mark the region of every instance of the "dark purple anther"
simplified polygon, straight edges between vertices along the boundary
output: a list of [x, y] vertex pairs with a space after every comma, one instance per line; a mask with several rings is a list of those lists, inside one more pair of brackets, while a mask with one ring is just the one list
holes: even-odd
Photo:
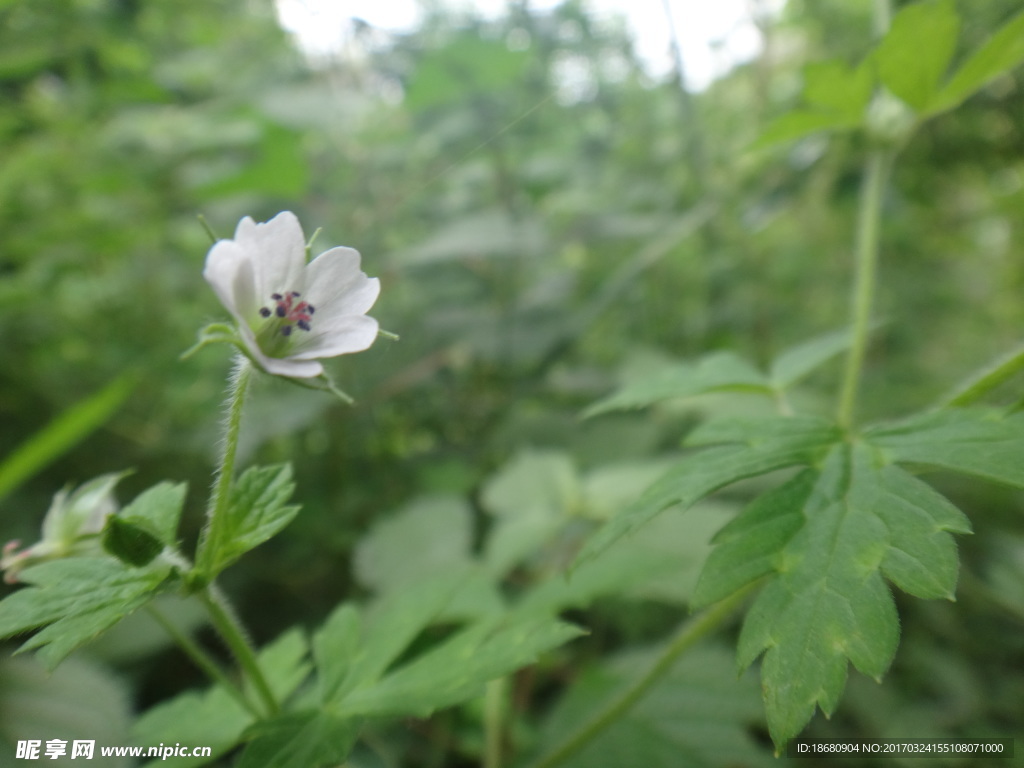
[[279, 293], [273, 293], [272, 295], [271, 293], [271, 298], [277, 301], [278, 301], [282, 300], [283, 296]]
[[283, 304], [279, 304], [276, 308], [276, 313], [279, 318], [284, 318], [287, 314], [285, 306]]
[[299, 328], [305, 331], [310, 331], [310, 326], [307, 322], [303, 320], [298, 320], [297, 324]]
[[281, 332], [284, 336], [290, 336], [292, 331], [292, 327], [287, 325], [282, 327]]
[[261, 317], [266, 318], [270, 317], [272, 313], [270, 309], [266, 307], [262, 307], [259, 311]]

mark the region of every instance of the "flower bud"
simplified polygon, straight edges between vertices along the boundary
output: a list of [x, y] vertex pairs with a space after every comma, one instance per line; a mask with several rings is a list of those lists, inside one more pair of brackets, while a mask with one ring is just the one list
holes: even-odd
[[120, 472], [100, 476], [72, 490], [66, 488], [56, 494], [42, 524], [42, 540], [18, 552], [20, 542], [12, 541], [5, 545], [0, 556], [0, 567], [8, 584], [18, 581], [18, 573], [25, 568], [45, 561], [78, 555], [97, 554], [101, 551], [98, 538], [108, 516], [117, 512], [118, 505], [113, 495], [114, 487], [126, 473]]

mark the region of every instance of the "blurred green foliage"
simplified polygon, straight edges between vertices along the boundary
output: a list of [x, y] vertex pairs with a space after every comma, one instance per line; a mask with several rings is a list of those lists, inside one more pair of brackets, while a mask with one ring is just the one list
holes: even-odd
[[[446, 562], [479, 567], [505, 582], [527, 611], [585, 608], [592, 633], [517, 681], [512, 698], [523, 723], [507, 739], [526, 751], [542, 749], [585, 702], [634, 675], [637, 656], [605, 657], [627, 645], [655, 642], [683, 615], [711, 534], [759, 487], [739, 485], [682, 524], [667, 517], [614, 562], [565, 584], [552, 580], [586, 536], [658, 475], [694, 418], [694, 404], [663, 403], [642, 414], [578, 415], [623, 382], [671, 377], [689, 357], [712, 350], [740, 353], [764, 366], [786, 348], [845, 324], [862, 139], [818, 133], [788, 144], [754, 145], [771, 122], [800, 102], [848, 116], [836, 89], [860, 93], [857, 64], [871, 39], [867, 4], [850, 0], [791, 0], [780, 18], [761, 20], [766, 52], [696, 94], [646, 73], [623, 27], [601, 23], [577, 1], [540, 13], [516, 2], [495, 20], [432, 10], [415, 31], [392, 35], [354, 21], [345, 55], [309, 62], [279, 28], [270, 1], [17, 0], [0, 3], [0, 420], [0, 456], [11, 457], [97, 392], [132, 377], [135, 387], [101, 429], [73, 445], [107, 415], [105, 405], [9, 482], [0, 513], [0, 539], [31, 539], [55, 489], [128, 467], [123, 501], [166, 477], [204, 489], [216, 444], [226, 356], [212, 349], [179, 363], [201, 324], [224, 315], [200, 274], [208, 242], [196, 214], [226, 237], [242, 214], [261, 219], [290, 208], [310, 227], [323, 226], [318, 245], [350, 244], [384, 286], [374, 316], [402, 338], [330, 365], [357, 407], [277, 383], [264, 383], [250, 403], [240, 459], [293, 463], [303, 510], [283, 534], [225, 576], [260, 642], [294, 624], [317, 625], [340, 599], [399, 588]], [[878, 299], [881, 317], [868, 363], [862, 411], [879, 417], [919, 408], [1019, 339], [1024, 321], [1024, 75], [1019, 71], [996, 79], [955, 113], [927, 123], [900, 159], [887, 198]], [[1019, 492], [939, 477], [935, 482], [974, 520], [957, 604], [900, 604], [905, 648], [883, 686], [852, 681], [848, 705], [809, 736], [1023, 735], [1024, 499]], [[471, 764], [483, 749], [469, 733], [482, 715], [469, 707], [416, 726], [373, 725], [351, 763], [357, 766]], [[718, 700], [720, 739], [752, 733], [729, 758], [743, 765], [764, 762], [751, 744], [766, 737], [747, 681]], [[660, 701], [677, 718], [702, 709], [674, 675], [607, 738], [607, 756], [652, 728]], [[118, 665], [140, 704], [162, 699], [190, 682], [176, 653]], [[1020, 7], [1018, 0], [961, 1], [960, 42], [945, 53], [957, 64]], [[692, 739], [699, 722], [661, 730], [648, 744], [652, 767], [693, 749], [692, 764], [717, 765]], [[839, 378], [827, 367], [789, 394], [811, 411], [829, 408]], [[450, 609], [483, 616], [498, 597], [487, 579]], [[715, 646], [693, 661], [701, 686], [730, 677]], [[184, 508], [186, 536], [198, 536], [202, 494], [192, 491]], [[0, 680], [0, 704], [37, 672], [20, 667]], [[543, 726], [539, 720], [567, 685], [571, 691]], [[711, 394], [697, 403], [706, 414], [722, 407]], [[74, 682], [39, 683], [42, 697]], [[96, 672], [68, 667], [67, 679]]]

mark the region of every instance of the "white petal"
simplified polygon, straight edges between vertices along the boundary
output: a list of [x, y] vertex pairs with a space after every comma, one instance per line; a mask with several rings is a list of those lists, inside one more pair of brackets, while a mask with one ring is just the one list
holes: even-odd
[[203, 274], [223, 304], [241, 324], [246, 325], [259, 309], [255, 293], [253, 266], [248, 254], [234, 241], [220, 240], [208, 252]]
[[284, 359], [272, 358], [265, 358], [265, 370], [272, 374], [295, 378], [311, 378], [321, 375], [324, 370], [321, 364], [314, 360], [301, 360], [292, 357]]
[[351, 315], [335, 318], [330, 322], [323, 322], [315, 324], [312, 331], [304, 334], [295, 345], [295, 351], [289, 358], [296, 360], [309, 360], [332, 357], [343, 354], [362, 351], [370, 347], [377, 337], [378, 325], [376, 319], [363, 315]]
[[284, 211], [265, 223], [256, 223], [249, 217], [242, 218], [236, 230], [235, 241], [253, 262], [255, 301], [260, 305], [268, 303], [273, 292], [304, 291], [304, 270], [306, 262], [305, 241], [301, 226], [296, 216], [291, 211]]
[[[379, 280], [369, 278], [360, 269], [360, 255], [358, 251], [345, 247], [335, 247], [321, 254], [310, 263], [306, 271], [307, 294], [303, 297], [316, 307], [317, 312], [323, 311], [329, 314], [363, 314], [371, 308], [379, 293]], [[339, 311], [337, 305], [344, 304], [344, 311]]]

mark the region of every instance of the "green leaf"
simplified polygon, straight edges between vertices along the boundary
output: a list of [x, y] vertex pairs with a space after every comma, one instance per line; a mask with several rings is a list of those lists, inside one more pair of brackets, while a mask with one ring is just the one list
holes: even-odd
[[206, 555], [205, 548], [210, 545], [206, 539], [202, 543], [196, 560], [200, 563], [211, 562], [209, 574], [212, 578], [235, 561], [242, 555], [275, 535], [289, 523], [299, 511], [299, 506], [287, 505], [294, 489], [290, 464], [283, 464], [266, 467], [253, 467], [245, 471], [232, 486], [229, 497], [227, 520], [219, 551]]
[[587, 608], [597, 597], [612, 596], [629, 599], [644, 599], [679, 605], [688, 603], [701, 566], [707, 560], [712, 535], [730, 517], [731, 507], [705, 500], [689, 510], [670, 509], [629, 537], [573, 570], [571, 574], [555, 574], [532, 587], [513, 607], [514, 615], [537, 614], [555, 615], [569, 608]]
[[[777, 764], [768, 751], [756, 743], [749, 728], [762, 718], [756, 679], [751, 674], [738, 679], [726, 649], [704, 645], [689, 650], [644, 696], [577, 753], [559, 764], [569, 768], [621, 768], [626, 765], [647, 768], [679, 768], [683, 766], [762, 766], [768, 768]], [[537, 751], [548, 756], [568, 738], [600, 714], [621, 692], [642, 677], [659, 656], [659, 649], [649, 649], [614, 657], [582, 672], [545, 720]]]
[[108, 558], [75, 558], [44, 563], [27, 569], [19, 575], [29, 585], [0, 602], [0, 638], [41, 627], [45, 627], [22, 645], [21, 651], [39, 648], [38, 656], [50, 670], [73, 650], [146, 603], [159, 591], [170, 573], [170, 567], [140, 569], [127, 567], [118, 561]]
[[576, 561], [577, 566], [600, 553], [620, 538], [634, 531], [675, 503], [687, 508], [711, 492], [739, 480], [790, 466], [812, 464], [833, 444], [841, 438], [836, 427], [823, 420], [807, 417], [770, 417], [765, 419], [722, 420], [707, 423], [693, 432], [687, 442], [694, 444], [731, 443], [705, 449], [688, 456], [651, 486], [639, 499], [606, 524], [587, 542]]
[[333, 611], [313, 638], [312, 645], [321, 702], [328, 702], [337, 697], [351, 668], [351, 661], [357, 656], [361, 635], [361, 618], [358, 610], [353, 604], [343, 604]]
[[[213, 686], [202, 692], [188, 692], [150, 709], [137, 720], [133, 733], [133, 742], [147, 747], [162, 743], [210, 746], [212, 755], [206, 758], [178, 757], [150, 761], [146, 767], [171, 766], [175, 768], [212, 762], [242, 742], [245, 730], [254, 723], [254, 717], [220, 686]], [[257, 654], [257, 661], [278, 701], [285, 701], [309, 674], [310, 665], [306, 660], [307, 646], [301, 631], [294, 629], [283, 634]]]
[[551, 618], [528, 618], [506, 624], [502, 622], [483, 622], [462, 631], [436, 648], [427, 652], [388, 675], [376, 685], [353, 692], [338, 703], [339, 712], [346, 715], [402, 715], [427, 716], [437, 708], [449, 706], [481, 695], [487, 682], [506, 675], [534, 661], [541, 654], [582, 634], [582, 630]]
[[795, 140], [822, 131], [850, 129], [859, 125], [861, 119], [854, 120], [840, 112], [827, 112], [798, 109], [786, 113], [770, 122], [755, 142], [751, 145], [751, 149], [761, 149], [776, 144]]
[[934, 0], [905, 6], [894, 18], [890, 29], [879, 45], [875, 53], [880, 78], [889, 90], [920, 113], [926, 112], [935, 100], [939, 84], [955, 51], [960, 22], [951, 0]]
[[[955, 545], [949, 532], [969, 532], [967, 520], [935, 491], [897, 466], [876, 466], [870, 448], [836, 446], [820, 471], [805, 472], [774, 493], [769, 503], [753, 505], [732, 535], [726, 534], [724, 545], [744, 540], [753, 557], [773, 559], [776, 574], [751, 606], [739, 640], [739, 666], [746, 667], [763, 652], [762, 680], [770, 734], [778, 747], [801, 731], [818, 705], [827, 715], [834, 711], [845, 686], [849, 661], [863, 673], [880, 680], [892, 660], [898, 642], [899, 624], [892, 596], [882, 577], [886, 577], [908, 592], [920, 597], [953, 597], [958, 567]], [[772, 535], [776, 551], [755, 542], [757, 524], [773, 520], [778, 525]], [[731, 567], [715, 566], [723, 584], [741, 567], [739, 551], [723, 555]], [[797, 504], [803, 522], [795, 531], [789, 503]]]
[[847, 329], [843, 329], [816, 337], [783, 352], [773, 362], [770, 369], [770, 377], [773, 388], [783, 390], [793, 385], [822, 365], [849, 348], [853, 337]]
[[469, 95], [491, 97], [508, 91], [521, 80], [532, 59], [526, 52], [510, 50], [503, 42], [467, 33], [428, 53], [421, 58], [406, 88], [406, 105], [412, 112], [464, 103]]
[[[338, 695], [344, 695], [355, 689], [373, 684], [426, 626], [430, 624], [447, 605], [461, 585], [463, 574], [447, 572], [385, 596], [367, 612], [359, 652], [350, 658], [350, 666], [342, 684], [338, 689]], [[332, 689], [336, 686], [341, 673], [338, 669], [330, 671]], [[338, 642], [335, 628], [327, 639], [333, 642]], [[347, 627], [344, 632], [352, 632]]]
[[229, 175], [200, 183], [197, 191], [203, 200], [213, 200], [241, 194], [257, 194], [287, 198], [302, 197], [309, 183], [308, 165], [302, 133], [265, 121], [259, 127], [261, 134], [259, 143], [247, 148], [248, 157], [240, 158]]
[[610, 411], [645, 407], [667, 399], [689, 397], [714, 392], [730, 391], [771, 394], [770, 386], [764, 375], [740, 357], [730, 352], [716, 352], [704, 357], [693, 363], [681, 363], [667, 369], [660, 374], [627, 385], [611, 396], [589, 407], [584, 413], [585, 418]]
[[874, 446], [881, 449], [889, 461], [924, 465], [976, 476], [1024, 488], [1024, 412], [1006, 418], [997, 410], [982, 408], [966, 408], [927, 413], [895, 424], [878, 425], [866, 431], [865, 438]]
[[164, 546], [176, 547], [178, 526], [187, 491], [187, 484], [175, 484], [163, 482], [143, 492], [119, 512], [117, 516], [120, 520], [142, 527], [158, 538]]
[[[47, 672], [34, 658], [19, 657], [0, 659], [0, 751], [9, 748], [12, 756], [17, 741], [27, 739], [63, 739], [70, 743], [75, 740], [93, 740], [100, 744], [126, 744], [132, 717], [132, 705], [130, 693], [124, 680], [110, 668], [82, 658], [70, 658], [53, 672]], [[103, 759], [103, 764], [116, 768], [127, 768], [136, 764], [132, 758], [110, 756]]]
[[1010, 71], [1024, 62], [1024, 11], [1014, 16], [961, 65], [934, 99], [930, 113], [934, 114], [953, 108], [997, 77]]
[[314, 768], [339, 766], [344, 763], [358, 734], [358, 724], [355, 720], [338, 716], [328, 711], [308, 711], [281, 715], [271, 720], [258, 723], [250, 729], [246, 736], [252, 739], [237, 764], [238, 768]]
[[236, 700], [222, 688], [214, 687], [202, 692], [186, 692], [168, 702], [160, 703], [146, 711], [135, 724], [132, 740], [135, 744], [148, 747], [162, 743], [209, 746], [212, 754], [208, 757], [169, 757], [165, 760], [152, 760], [145, 764], [147, 767], [166, 766], [170, 768], [182, 768], [210, 763], [229, 751], [239, 743], [243, 731], [252, 721], [252, 715], [240, 706]]
[[871, 69], [864, 64], [854, 69], [839, 59], [808, 64], [804, 69], [804, 99], [807, 104], [820, 110], [840, 116], [850, 123], [855, 124], [859, 122], [871, 97], [874, 84]]
[[804, 82], [803, 99], [808, 107], [789, 111], [772, 121], [753, 145], [755, 149], [799, 138], [825, 130], [838, 130], [856, 128], [862, 121], [865, 109], [871, 97], [874, 84], [873, 74], [869, 66], [863, 64], [854, 69], [838, 59], [806, 65], [804, 69]]
[[65, 411], [27, 441], [18, 447], [0, 463], [0, 498], [4, 497], [20, 484], [67, 451], [102, 424], [107, 421], [133, 390], [135, 385], [135, 376], [123, 375], [99, 391]]
[[466, 567], [471, 563], [472, 531], [471, 511], [465, 499], [454, 496], [416, 498], [396, 513], [378, 520], [358, 542], [354, 555], [354, 569], [359, 582], [379, 592], [387, 592], [428, 576], [441, 568]]
[[485, 546], [484, 558], [489, 569], [495, 576], [503, 576], [541, 548], [565, 525], [569, 517], [580, 506], [582, 491], [578, 474], [571, 457], [563, 452], [526, 450], [517, 455], [499, 470], [484, 486], [481, 499], [484, 509], [496, 519]]
[[[271, 690], [278, 701], [286, 701], [309, 675], [312, 666], [308, 659], [309, 647], [303, 632], [297, 628], [292, 628], [282, 634], [272, 642], [260, 650], [257, 656], [257, 660]], [[250, 699], [257, 699], [256, 691], [251, 691]]]

